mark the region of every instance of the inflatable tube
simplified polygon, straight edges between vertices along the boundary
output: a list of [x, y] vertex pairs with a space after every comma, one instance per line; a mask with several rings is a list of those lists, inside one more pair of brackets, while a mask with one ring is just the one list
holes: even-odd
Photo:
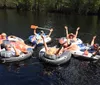
[[0, 54], [0, 61], [4, 62], [2, 63], [10, 62], [14, 62], [23, 60], [28, 58], [32, 55], [33, 51], [31, 50], [30, 52], [29, 50], [27, 54], [22, 53], [18, 56], [9, 57], [11, 56], [11, 53], [6, 51], [1, 51]]
[[80, 51], [83, 51], [87, 49], [88, 50], [92, 49], [91, 48], [91, 45], [87, 45], [83, 43], [84, 44], [77, 44], [78, 48], [79, 46]]
[[8, 37], [8, 40], [11, 41], [19, 41], [24, 42], [24, 40], [18, 37]]
[[[71, 41], [71, 43], [80, 44], [82, 44], [84, 42], [80, 39], [78, 37], [76, 42]], [[66, 37], [63, 37], [59, 39], [64, 39], [62, 40], [67, 41]]]
[[45, 62], [50, 64], [57, 65], [63, 64], [69, 61], [71, 57], [71, 53], [68, 51], [65, 52], [58, 56], [54, 55], [50, 56], [52, 55], [47, 55], [45, 52], [45, 48], [44, 48], [40, 50], [39, 55], [39, 59]]
[[82, 44], [84, 42], [80, 39], [78, 37], [76, 42], [73, 43], [78, 44]]
[[[30, 37], [29, 35], [29, 40], [33, 45], [37, 44], [37, 46], [39, 46], [43, 45], [43, 40], [41, 39], [39, 43], [38, 41], [35, 37], [35, 35], [31, 35]], [[46, 36], [48, 35], [44, 35], [45, 42], [47, 43], [51, 42], [51, 38], [49, 37]], [[34, 41], [31, 40], [34, 38]]]
[[74, 51], [73, 53], [72, 51], [73, 57], [81, 58], [82, 60], [82, 58], [85, 59], [91, 59], [95, 60], [100, 59], [100, 55], [94, 55], [93, 57], [92, 53], [88, 53], [86, 56], [83, 51]]

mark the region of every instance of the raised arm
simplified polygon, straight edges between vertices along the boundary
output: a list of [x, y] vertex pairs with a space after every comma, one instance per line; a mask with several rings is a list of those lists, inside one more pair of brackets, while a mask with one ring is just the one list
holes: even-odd
[[69, 27], [65, 26], [66, 33], [66, 37], [68, 40], [68, 28]]
[[50, 37], [51, 33], [52, 35], [53, 29], [54, 28], [51, 28], [49, 33], [48, 36], [49, 37]]
[[78, 32], [80, 28], [79, 26], [76, 31], [75, 37], [77, 38]]
[[65, 25], [66, 33], [67, 42], [69, 45], [70, 41], [70, 40], [68, 36], [69, 36], [68, 31], [68, 27], [66, 26]]
[[34, 29], [34, 35], [38, 34], [36, 33], [36, 29]]
[[48, 51], [48, 47], [45, 41], [43, 36], [41, 34], [41, 38], [42, 37], [45, 49], [46, 53]]
[[96, 36], [93, 36], [91, 43], [91, 45], [92, 47], [95, 41], [96, 37]]

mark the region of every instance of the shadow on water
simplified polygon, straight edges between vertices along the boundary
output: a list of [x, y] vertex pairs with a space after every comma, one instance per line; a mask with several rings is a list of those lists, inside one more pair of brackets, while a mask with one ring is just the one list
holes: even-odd
[[[10, 76], [7, 78], [11, 77], [11, 79], [8, 79], [10, 82], [12, 78], [15, 81], [16, 77], [18, 80], [19, 81], [23, 83], [21, 84], [28, 85], [26, 84], [30, 85], [34, 83], [34, 85], [41, 85], [41, 84], [45, 85], [49, 84], [47, 85], [81, 85], [79, 84], [84, 85], [92, 85], [92, 84], [94, 85], [99, 85], [100, 82], [96, 80], [99, 80], [100, 72], [99, 73], [100, 67], [100, 63], [99, 59], [98, 62], [83, 61], [82, 59], [82, 61], [77, 59], [71, 58], [71, 61], [62, 65], [58, 66], [51, 65], [43, 62], [41, 62], [36, 58], [38, 57], [34, 55], [34, 56], [24, 61], [14, 63], [0, 64], [3, 65], [6, 71], [5, 70], [3, 74], [2, 72], [3, 78], [2, 76], [3, 80], [5, 77], [4, 77], [5, 75]], [[9, 82], [10, 85], [13, 85], [14, 83]], [[18, 83], [16, 84], [14, 85], [21, 85]], [[7, 84], [5, 82], [5, 84], [3, 83], [5, 85]], [[91, 81], [93, 82], [90, 82]], [[96, 81], [96, 84], [95, 83]]]
[[[26, 67], [30, 65], [34, 65], [39, 63], [36, 58], [36, 57], [31, 56], [31, 57], [22, 61], [11, 62], [7, 63], [0, 62], [0, 64], [5, 66], [8, 71], [12, 71], [17, 72], [19, 71], [21, 67]], [[35, 62], [34, 63], [34, 61], [35, 61]]]

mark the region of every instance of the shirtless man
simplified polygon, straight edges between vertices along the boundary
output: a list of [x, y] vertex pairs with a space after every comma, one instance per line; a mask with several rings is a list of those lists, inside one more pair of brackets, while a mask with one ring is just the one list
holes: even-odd
[[59, 42], [63, 47], [63, 50], [66, 51], [66, 50], [71, 52], [76, 51], [81, 49], [77, 46], [77, 45], [72, 43], [68, 44], [68, 42], [63, 40], [64, 39], [60, 39]]

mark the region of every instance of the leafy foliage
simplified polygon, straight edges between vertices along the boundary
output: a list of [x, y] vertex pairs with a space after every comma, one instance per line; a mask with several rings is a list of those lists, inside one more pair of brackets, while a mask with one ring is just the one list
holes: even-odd
[[75, 12], [73, 13], [83, 14], [87, 14], [92, 13], [97, 14], [100, 10], [100, 0], [0, 0], [0, 7], [7, 8], [11, 7], [12, 8], [16, 8], [20, 10], [32, 10], [45, 11], [43, 10], [48, 11], [64, 12], [68, 12], [72, 13]]

